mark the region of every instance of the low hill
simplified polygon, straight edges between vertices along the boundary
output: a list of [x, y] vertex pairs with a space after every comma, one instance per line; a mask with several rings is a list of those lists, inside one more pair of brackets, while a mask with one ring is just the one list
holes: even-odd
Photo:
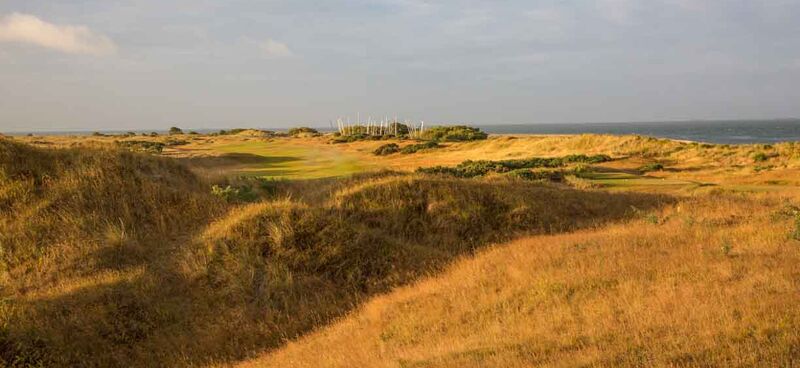
[[[0, 198], [4, 272], [0, 316], [0, 362], [12, 366], [180, 366], [234, 361], [280, 346], [286, 341], [320, 327], [358, 306], [365, 299], [440, 270], [450, 262], [490, 244], [524, 234], [557, 233], [619, 220], [672, 201], [668, 197], [642, 194], [616, 194], [582, 191], [519, 180], [476, 181], [414, 174], [380, 173], [318, 183], [314, 197], [300, 195], [241, 205], [227, 204], [212, 194], [211, 187], [174, 160], [110, 147], [37, 148], [3, 139], [0, 143]], [[282, 193], [307, 192], [305, 183], [286, 183]]]
[[788, 366], [800, 359], [800, 275], [796, 269], [800, 259], [800, 242], [793, 239], [792, 212], [773, 212], [782, 202], [768, 197], [748, 199], [734, 195], [687, 199], [658, 212], [618, 224], [566, 234], [529, 237], [498, 246], [450, 266], [445, 273], [376, 298], [333, 325], [241, 365], [247, 367], [460, 367], [601, 366], [629, 367], [660, 366]]
[[[108, 137], [74, 138], [0, 139], [0, 366], [195, 366], [245, 364], [269, 366], [528, 366], [532, 365], [671, 366], [744, 366], [798, 361], [800, 280], [794, 266], [800, 261], [800, 195], [796, 189], [797, 156], [795, 144], [733, 146], [707, 145], [629, 136], [499, 137], [477, 142], [452, 142], [443, 147], [396, 158], [374, 157], [368, 142], [328, 145], [317, 138], [275, 138], [269, 141], [231, 135], [174, 146], [168, 154], [129, 149]], [[183, 165], [182, 150], [220, 149], [234, 159], [269, 166], [282, 159], [312, 170], [327, 170], [324, 163], [297, 158], [324, 145], [325, 155], [342, 151], [347, 159], [367, 157], [377, 166], [400, 165], [404, 172], [378, 171], [350, 176], [299, 180], [264, 180], [236, 171], [210, 175]], [[583, 154], [612, 156], [568, 168], [588, 182], [542, 182], [515, 175], [479, 175], [470, 179], [404, 171], [418, 166], [453, 165], [469, 160], [553, 161], [554, 157]], [[476, 162], [503, 171], [524, 161]], [[627, 182], [644, 181], [653, 194], [628, 191]], [[665, 190], [679, 176], [683, 192]], [[619, 176], [613, 187], [597, 187], [610, 176]]]

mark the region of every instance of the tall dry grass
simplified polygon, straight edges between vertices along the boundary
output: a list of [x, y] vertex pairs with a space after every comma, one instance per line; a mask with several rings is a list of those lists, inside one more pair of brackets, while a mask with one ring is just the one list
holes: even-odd
[[[798, 243], [788, 237], [794, 230], [797, 198], [781, 198], [788, 190], [766, 195], [732, 195], [713, 187], [694, 197], [677, 199], [659, 195], [612, 193], [501, 179], [468, 180], [384, 172], [347, 178], [271, 183], [258, 203], [231, 205], [211, 195], [211, 183], [174, 160], [121, 151], [104, 145], [55, 144], [58, 149], [31, 146], [0, 138], [0, 350], [0, 366], [179, 366], [226, 365], [257, 356], [253, 364], [271, 366], [528, 366], [533, 365], [660, 366], [789, 365], [798, 360]], [[794, 145], [724, 147], [634, 137], [576, 136], [556, 137], [497, 138], [478, 143], [466, 143], [391, 161], [403, 168], [460, 162], [468, 158], [502, 159], [518, 157], [601, 153], [666, 163], [665, 174], [707, 173], [706, 167], [732, 167], [751, 177], [754, 166], [795, 167], [797, 153]], [[487, 246], [530, 234], [535, 236], [485, 250]], [[787, 181], [792, 170], [772, 174]], [[247, 184], [246, 179], [224, 179], [233, 184]], [[754, 156], [763, 152], [767, 158], [756, 163]], [[718, 180], [729, 178], [713, 170]], [[342, 150], [365, 148], [354, 144]]]
[[794, 366], [800, 361], [800, 242], [790, 238], [796, 222], [785, 210], [786, 201], [776, 197], [744, 198], [740, 196], [714, 195], [684, 200], [660, 212], [617, 225], [565, 234], [530, 237], [494, 247], [473, 258], [460, 260], [443, 274], [376, 298], [337, 323], [241, 366], [286, 367], [415, 367], [640, 366], [698, 367], [703, 366]]
[[647, 210], [670, 200], [662, 196], [577, 191], [516, 181], [480, 182], [388, 173], [317, 182], [314, 190], [308, 191], [310, 183], [282, 183], [281, 193], [306, 193], [302, 195], [241, 206], [229, 206], [211, 194], [209, 185], [172, 160], [101, 147], [37, 148], [5, 140], [0, 142], [2, 211], [1, 220], [4, 274], [0, 313], [0, 362], [13, 366], [181, 366], [231, 362], [279, 347], [287, 340], [319, 328], [363, 302], [366, 298], [440, 269], [449, 262], [490, 243], [526, 233], [551, 233], [593, 226], [631, 216], [634, 207]]

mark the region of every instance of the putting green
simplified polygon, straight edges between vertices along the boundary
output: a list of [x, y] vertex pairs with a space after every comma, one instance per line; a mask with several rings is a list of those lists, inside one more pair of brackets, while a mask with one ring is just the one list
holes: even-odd
[[371, 166], [338, 150], [320, 145], [295, 144], [290, 141], [282, 140], [273, 140], [271, 141], [251, 141], [229, 144], [225, 144], [213, 147], [213, 151], [228, 154], [232, 157], [239, 157], [241, 166], [233, 170], [242, 175], [289, 179], [313, 179], [344, 176], [367, 170]]

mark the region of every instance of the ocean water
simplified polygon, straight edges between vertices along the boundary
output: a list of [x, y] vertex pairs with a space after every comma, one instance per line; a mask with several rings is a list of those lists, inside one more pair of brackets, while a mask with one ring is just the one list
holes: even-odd
[[592, 133], [615, 134], [633, 134], [702, 142], [729, 144], [760, 143], [773, 143], [789, 141], [800, 141], [800, 119], [782, 119], [778, 120], [739, 120], [644, 122], [606, 123], [580, 123], [546, 124], [494, 125], [484, 125], [479, 127], [488, 133], [503, 134], [573, 134]]

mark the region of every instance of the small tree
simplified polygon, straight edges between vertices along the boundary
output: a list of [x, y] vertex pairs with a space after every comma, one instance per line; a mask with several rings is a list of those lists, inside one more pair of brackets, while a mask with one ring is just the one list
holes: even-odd
[[408, 134], [410, 129], [409, 129], [408, 125], [397, 122], [394, 122], [390, 124], [388, 129], [389, 133], [394, 135], [396, 133], [397, 136], [403, 136]]
[[172, 135], [179, 134], [183, 134], [183, 133], [182, 129], [173, 126], [169, 128], [169, 134]]

